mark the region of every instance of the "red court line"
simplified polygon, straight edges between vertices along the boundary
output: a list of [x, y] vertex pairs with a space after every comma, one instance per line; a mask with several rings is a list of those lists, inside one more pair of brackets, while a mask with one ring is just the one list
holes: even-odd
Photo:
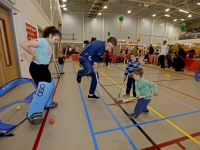
[[[161, 148], [169, 146], [175, 144], [177, 144], [188, 139], [190, 139], [186, 136], [179, 138], [169, 141], [162, 143], [157, 145], [142, 149], [140, 150], [158, 150], [156, 149]], [[200, 136], [200, 132], [195, 133], [191, 134], [192, 137]]]
[[157, 84], [164, 87], [177, 92], [192, 98], [197, 99], [195, 100], [200, 100], [200, 99], [192, 96], [179, 91], [168, 87], [158, 83], [155, 84]]
[[186, 150], [186, 149], [182, 144], [178, 143], [176, 144], [179, 146], [184, 150]]
[[117, 70], [107, 70], [110, 71], [119, 71]]
[[[41, 136], [46, 122], [47, 116], [48, 118], [49, 110], [51, 109], [47, 109], [46, 113], [45, 114], [44, 118], [39, 130], [36, 138], [33, 146], [32, 150], [37, 150], [38, 145], [40, 141]], [[60, 78], [58, 78], [58, 80], [56, 84], [55, 89], [53, 95], [53, 99], [54, 97], [58, 84], [60, 80]]]
[[[112, 104], [107, 104], [107, 106], [108, 106], [119, 105], [115, 103], [110, 103]], [[121, 104], [125, 104], [132, 103], [132, 101], [128, 102], [124, 102], [118, 103]]]

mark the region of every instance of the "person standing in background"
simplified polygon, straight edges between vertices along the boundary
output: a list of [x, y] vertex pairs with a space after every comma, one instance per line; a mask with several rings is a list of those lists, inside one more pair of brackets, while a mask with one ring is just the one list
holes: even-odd
[[158, 60], [160, 52], [160, 47], [158, 45], [155, 49], [154, 54], [154, 64], [157, 65], [158, 65]]
[[75, 50], [75, 54], [78, 54], [79, 52], [79, 45], [78, 45]]
[[150, 65], [152, 60], [151, 57], [154, 53], [154, 49], [152, 45], [153, 44], [150, 44], [149, 51], [149, 63]]
[[164, 68], [165, 70], [165, 59], [167, 54], [169, 50], [169, 48], [167, 44], [167, 42], [165, 39], [163, 42], [163, 45], [161, 46], [160, 59], [161, 68]]
[[64, 55], [61, 53], [60, 54], [58, 58], [59, 67], [60, 71], [59, 69], [60, 73], [60, 74], [64, 74], [63, 70], [65, 59]]

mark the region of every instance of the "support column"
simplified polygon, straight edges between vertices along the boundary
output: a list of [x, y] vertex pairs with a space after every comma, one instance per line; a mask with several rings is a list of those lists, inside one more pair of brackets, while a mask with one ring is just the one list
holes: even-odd
[[153, 18], [152, 24], [151, 33], [150, 40], [150, 44], [152, 44], [152, 40], [154, 27], [154, 20]]

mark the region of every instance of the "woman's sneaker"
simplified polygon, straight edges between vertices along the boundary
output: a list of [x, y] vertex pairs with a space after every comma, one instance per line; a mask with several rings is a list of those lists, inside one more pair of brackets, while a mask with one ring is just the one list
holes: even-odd
[[127, 117], [131, 119], [138, 118], [138, 115], [136, 115], [133, 113], [131, 114], [126, 115], [129, 116]]
[[100, 98], [94, 94], [95, 95], [90, 96], [92, 95], [88, 95], [88, 100], [98, 100]]

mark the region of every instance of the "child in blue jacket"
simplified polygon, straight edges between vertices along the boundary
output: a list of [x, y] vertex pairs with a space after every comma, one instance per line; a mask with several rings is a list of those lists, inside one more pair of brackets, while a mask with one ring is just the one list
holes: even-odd
[[[127, 65], [126, 69], [124, 73], [124, 80], [126, 80], [127, 79], [127, 83], [126, 94], [122, 96], [124, 97], [129, 96], [132, 86], [133, 88], [133, 94], [134, 98], [136, 96], [135, 87], [135, 81], [132, 75], [132, 71], [136, 68], [141, 68], [141, 67], [140, 63], [136, 60], [138, 56], [138, 53], [136, 53], [133, 51], [131, 51], [130, 54], [130, 60]], [[127, 77], [127, 75], [128, 76], [128, 80]]]

